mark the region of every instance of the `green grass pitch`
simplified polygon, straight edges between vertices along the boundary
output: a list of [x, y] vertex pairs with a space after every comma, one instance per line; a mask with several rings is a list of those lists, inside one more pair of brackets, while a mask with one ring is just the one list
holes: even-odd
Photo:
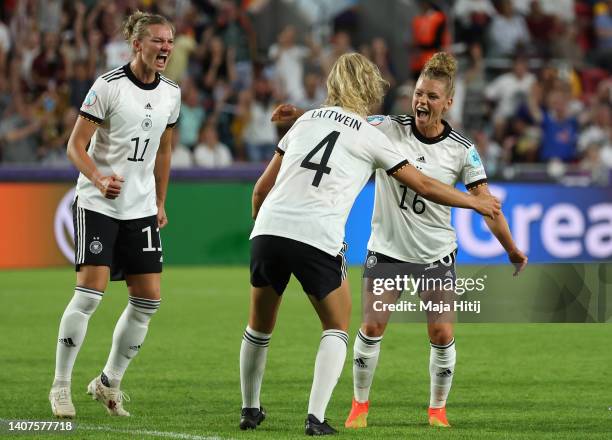
[[[248, 312], [248, 270], [243, 267], [167, 267], [163, 277], [161, 311], [153, 318], [145, 345], [128, 370], [122, 386], [132, 398], [125, 406], [133, 415], [125, 419], [109, 418], [100, 404], [92, 401], [85, 393], [87, 382], [101, 371], [109, 351], [113, 327], [126, 302], [126, 289], [122, 283], [113, 283], [89, 324], [89, 331], [73, 372], [73, 398], [77, 411], [77, 432], [66, 438], [107, 439], [202, 438], [265, 439], [304, 438], [303, 427], [316, 350], [320, 336], [320, 326], [312, 308], [294, 281], [286, 292], [277, 327], [273, 335], [261, 400], [268, 410], [268, 418], [256, 432], [241, 432], [237, 427], [241, 403], [237, 357]], [[340, 437], [348, 439], [406, 438], [421, 439], [612, 439], [612, 327], [605, 324], [459, 324], [456, 328], [458, 363], [447, 412], [453, 427], [447, 431], [428, 427], [426, 417], [429, 389], [428, 362], [429, 348], [424, 324], [392, 324], [386, 334], [371, 397], [369, 428], [353, 432], [342, 428], [352, 396], [350, 352], [360, 312], [354, 307], [349, 354], [342, 376], [326, 413], [332, 425], [340, 429]], [[73, 292], [74, 274], [69, 268], [49, 270], [0, 272], [0, 419], [51, 420], [47, 397], [53, 374], [58, 321]], [[359, 304], [359, 268], [350, 269], [355, 304]], [[14, 438], [57, 438], [62, 436], [18, 436]]]

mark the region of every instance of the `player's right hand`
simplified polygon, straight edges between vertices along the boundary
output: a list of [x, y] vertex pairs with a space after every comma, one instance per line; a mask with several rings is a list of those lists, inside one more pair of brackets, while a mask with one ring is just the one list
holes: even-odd
[[300, 115], [299, 110], [294, 106], [290, 104], [282, 104], [277, 106], [272, 115], [271, 120], [272, 122], [283, 123], [294, 122]]
[[489, 217], [493, 219], [501, 214], [501, 202], [495, 197], [490, 194], [484, 192], [475, 197], [475, 204], [474, 209], [481, 214], [485, 216]]
[[96, 179], [95, 185], [100, 191], [103, 196], [108, 199], [116, 199], [120, 194], [123, 181], [124, 183], [124, 178], [115, 174], [109, 176], [102, 176]]

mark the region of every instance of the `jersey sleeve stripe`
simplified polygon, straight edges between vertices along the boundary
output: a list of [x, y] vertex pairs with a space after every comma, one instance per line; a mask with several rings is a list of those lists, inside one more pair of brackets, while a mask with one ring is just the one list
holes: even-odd
[[177, 121], [173, 123], [168, 123], [166, 127], [166, 129], [170, 128], [174, 128], [176, 125], [178, 121]]
[[101, 119], [97, 117], [85, 112], [81, 110], [79, 112], [79, 116], [85, 119], [98, 125], [100, 125], [104, 122], [103, 119]]
[[464, 146], [464, 147], [469, 149], [472, 145], [471, 143], [457, 136], [455, 132], [451, 132], [449, 135], [449, 137], [459, 143]]
[[275, 152], [281, 155], [281, 156], [285, 154], [285, 151], [284, 151], [278, 147], [276, 147], [275, 150]]
[[169, 80], [165, 79], [166, 78], [162, 76], [161, 78], [160, 76], [160, 80], [169, 85], [173, 87], [178, 89], [180, 87], [177, 84]]
[[107, 79], [115, 74], [119, 72], [123, 72], [123, 67], [120, 67], [110, 71], [103, 75], [102, 76], [103, 79]]
[[396, 173], [398, 171], [405, 166], [409, 164], [408, 160], [404, 160], [399, 163], [386, 171], [387, 175], [392, 175]]
[[120, 74], [122, 75], [115, 76], [111, 78], [106, 80], [107, 82], [111, 82], [128, 76], [124, 74]]
[[487, 184], [488, 180], [486, 179], [481, 179], [474, 182], [467, 184], [466, 187], [467, 190], [471, 190], [483, 185]]

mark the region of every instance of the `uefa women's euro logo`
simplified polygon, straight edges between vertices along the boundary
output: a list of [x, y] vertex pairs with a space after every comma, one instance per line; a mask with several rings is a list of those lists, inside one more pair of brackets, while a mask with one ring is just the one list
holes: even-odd
[[94, 106], [97, 101], [97, 96], [96, 92], [92, 89], [91, 89], [85, 98], [83, 105], [88, 108]]
[[74, 229], [72, 211], [72, 204], [74, 200], [75, 192], [75, 188], [71, 188], [64, 196], [59, 203], [55, 212], [54, 225], [54, 233], [57, 244], [63, 255], [73, 264], [75, 255], [74, 248]]

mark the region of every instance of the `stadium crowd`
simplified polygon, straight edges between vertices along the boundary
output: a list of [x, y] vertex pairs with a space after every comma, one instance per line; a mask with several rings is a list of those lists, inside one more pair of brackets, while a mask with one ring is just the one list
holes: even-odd
[[[287, 25], [278, 34], [276, 42], [268, 48], [259, 44], [252, 14], [264, 14], [281, 1], [181, 0], [158, 2], [150, 0], [5, 0], [0, 7], [0, 164], [32, 163], [66, 165], [66, 143], [85, 95], [97, 76], [130, 61], [130, 49], [118, 32], [122, 19], [135, 9], [154, 11], [168, 17], [176, 24], [175, 47], [165, 75], [180, 84], [183, 97], [180, 120], [175, 134], [173, 167], [224, 167], [236, 162], [269, 160], [280, 136], [269, 119], [277, 103], [289, 102], [306, 109], [319, 106], [325, 98], [325, 78], [331, 65], [343, 52], [358, 51], [375, 62], [391, 86], [380, 113], [410, 114], [414, 80], [430, 55], [444, 49], [458, 56], [460, 67], [453, 110], [447, 117], [452, 126], [476, 141], [489, 175], [497, 175], [507, 164], [565, 162], [590, 170], [612, 167], [612, 0], [459, 0], [444, 2], [414, 0], [414, 11], [404, 59], [393, 58], [386, 40], [380, 36], [365, 42], [355, 25], [360, 14], [359, 1], [339, 13], [331, 23], [331, 37], [324, 43], [296, 31], [297, 26]], [[400, 75], [399, 63], [407, 63], [409, 75]], [[284, 1], [285, 7], [296, 2]]]

